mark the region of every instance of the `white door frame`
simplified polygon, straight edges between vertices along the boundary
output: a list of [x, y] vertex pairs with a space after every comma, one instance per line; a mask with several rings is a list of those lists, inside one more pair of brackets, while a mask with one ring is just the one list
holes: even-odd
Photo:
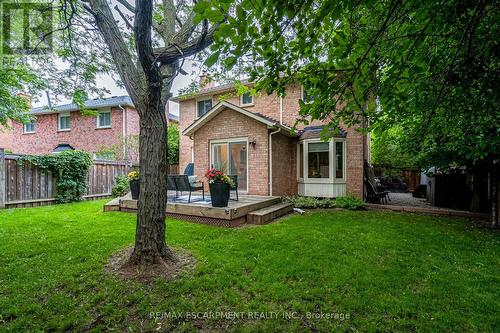
[[228, 159], [229, 157], [229, 143], [240, 142], [244, 142], [246, 145], [246, 190], [241, 192], [248, 192], [249, 178], [249, 157], [248, 150], [249, 152], [248, 145], [248, 137], [240, 137], [236, 138], [218, 139], [213, 140], [209, 140], [209, 149], [210, 157], [209, 155], [210, 169], [214, 163], [213, 160], [214, 155], [213, 150], [213, 144], [225, 144], [227, 145], [228, 153]]

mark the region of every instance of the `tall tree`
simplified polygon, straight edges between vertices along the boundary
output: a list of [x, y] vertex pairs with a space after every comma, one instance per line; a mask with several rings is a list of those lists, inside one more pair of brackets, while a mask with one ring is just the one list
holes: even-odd
[[[165, 213], [167, 197], [167, 123], [165, 113], [165, 106], [171, 96], [171, 88], [173, 80], [179, 71], [182, 59], [201, 51], [211, 44], [213, 36], [220, 22], [224, 20], [224, 13], [218, 22], [210, 26], [209, 20], [196, 20], [195, 7], [191, 7], [184, 20], [178, 14], [176, 5], [173, 0], [164, 0], [156, 6], [152, 0], [136, 1], [135, 8], [125, 0], [119, 0], [120, 4], [132, 13], [132, 25], [128, 17], [116, 7], [118, 13], [132, 29], [131, 39], [134, 43], [134, 51], [130, 50], [108, 4], [107, 0], [90, 0], [82, 6], [93, 16], [94, 21], [106, 44], [123, 83], [134, 103], [140, 116], [140, 170], [141, 174], [135, 247], [128, 264], [144, 267], [154, 264], [161, 264], [165, 261], [177, 260], [165, 242]], [[184, 5], [181, 1], [178, 7]]]
[[[103, 73], [118, 73], [120, 80], [132, 99], [140, 116], [140, 138], [139, 142], [140, 164], [140, 193], [138, 208], [135, 248], [127, 264], [146, 269], [156, 264], [164, 267], [165, 261], [175, 261], [176, 257], [165, 243], [165, 220], [167, 196], [167, 143], [168, 139], [165, 106], [171, 96], [172, 83], [177, 74], [181, 72], [184, 59], [193, 56], [202, 51], [212, 43], [214, 34], [226, 18], [229, 4], [225, 3], [207, 10], [207, 1], [145, 0], [135, 1], [135, 6], [127, 0], [117, 0], [112, 9], [108, 0], [56, 0], [46, 3], [47, 9], [54, 12], [54, 25], [50, 32], [42, 31], [38, 34], [39, 42], [43, 44], [49, 36], [53, 36], [53, 53], [38, 54], [35, 58], [30, 54], [19, 57], [20, 62], [47, 83], [53, 93], [71, 96], [75, 103], [82, 105], [91, 93], [101, 93], [106, 90], [96, 88], [96, 78]], [[15, 118], [15, 114], [3, 112], [0, 116], [0, 122], [4, 118]], [[0, 99], [3, 80], [0, 83]], [[201, 14], [208, 15], [205, 19]]]

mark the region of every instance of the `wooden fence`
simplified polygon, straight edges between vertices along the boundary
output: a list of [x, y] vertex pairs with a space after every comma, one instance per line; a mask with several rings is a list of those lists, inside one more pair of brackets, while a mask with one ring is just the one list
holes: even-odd
[[[0, 208], [29, 207], [45, 205], [51, 204], [55, 202], [56, 188], [56, 178], [50, 171], [41, 169], [27, 162], [19, 163], [17, 156], [9, 155], [5, 155], [3, 149], [0, 148]], [[95, 161], [93, 165], [90, 169], [87, 176], [87, 192], [83, 198], [87, 200], [110, 196], [115, 181], [115, 177], [119, 175], [126, 175], [131, 166], [124, 163], [108, 161]]]

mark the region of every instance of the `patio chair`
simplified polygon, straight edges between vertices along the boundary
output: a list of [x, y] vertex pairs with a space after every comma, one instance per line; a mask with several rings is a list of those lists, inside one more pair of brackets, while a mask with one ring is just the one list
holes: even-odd
[[184, 170], [183, 174], [189, 176], [193, 176], [194, 174], [194, 163], [188, 163], [185, 169]]
[[[232, 181], [232, 185], [230, 189], [232, 191], [234, 190], [236, 193], [236, 200], [234, 201], [239, 201], [238, 190], [238, 176], [236, 175], [228, 175], [228, 176]], [[232, 200], [234, 200], [233, 198]]]
[[373, 169], [373, 168], [365, 159], [364, 165], [365, 181], [366, 181], [371, 184], [372, 189], [373, 188], [374, 192], [381, 195], [387, 204], [387, 201], [391, 201], [390, 197], [389, 196], [389, 191], [386, 191], [385, 187], [383, 186], [378, 186], [376, 181], [375, 179], [375, 175]]
[[386, 192], [378, 192], [372, 183], [365, 179], [365, 187], [367, 195], [366, 200], [371, 203], [382, 204], [387, 203], [387, 199], [388, 195]]
[[169, 175], [167, 178], [167, 190], [170, 191], [175, 191], [176, 193], [175, 197], [178, 197], [178, 192], [174, 178], [173, 179], [172, 175]]
[[202, 183], [190, 183], [189, 181], [189, 177], [186, 175], [172, 175], [168, 177], [172, 177], [174, 182], [175, 182], [176, 192], [176, 198], [177, 196], [177, 192], [189, 191], [188, 203], [192, 202], [191, 201], [191, 193], [194, 191], [202, 191], [202, 197], [204, 201], [204, 184]]

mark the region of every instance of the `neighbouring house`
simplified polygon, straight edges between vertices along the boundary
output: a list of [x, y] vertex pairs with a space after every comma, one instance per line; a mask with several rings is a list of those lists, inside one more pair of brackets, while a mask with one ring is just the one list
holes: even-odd
[[[30, 112], [34, 117], [33, 122], [25, 124], [13, 122], [13, 129], [10, 134], [11, 152], [18, 154], [32, 154], [36, 155], [54, 153], [70, 149], [76, 149], [85, 151], [93, 155], [95, 159], [138, 161], [138, 153], [139, 116], [129, 96], [114, 96], [109, 98], [89, 100], [85, 104], [85, 109], [94, 111], [89, 113], [82, 112], [76, 104], [66, 104], [54, 106], [52, 108], [44, 107], [33, 108]], [[168, 114], [168, 122], [178, 122], [178, 117], [172, 114]]]
[[[300, 84], [292, 84], [287, 87], [286, 97], [280, 98], [277, 94], [252, 96], [249, 92], [239, 96], [233, 84], [215, 86], [209, 81], [204, 81], [200, 90], [195, 94], [174, 97], [170, 99], [179, 103], [180, 151], [180, 167], [182, 171], [188, 163], [194, 163], [194, 173], [202, 181], [207, 168], [214, 167], [221, 169], [227, 173], [237, 175], [240, 192], [258, 195], [299, 195], [319, 197], [336, 197], [352, 194], [360, 198], [364, 197], [363, 174], [363, 161], [369, 158], [369, 142], [366, 136], [352, 128], [341, 127], [338, 135], [328, 142], [320, 140], [320, 133], [325, 123], [313, 120], [309, 126], [299, 126], [296, 132], [291, 129], [299, 115], [299, 100], [305, 100], [309, 98]], [[203, 75], [200, 80], [207, 80]]]
[[0, 147], [5, 149], [8, 151], [12, 151], [12, 142], [13, 132], [12, 123], [9, 119], [7, 122], [7, 126], [4, 126], [0, 125]]

